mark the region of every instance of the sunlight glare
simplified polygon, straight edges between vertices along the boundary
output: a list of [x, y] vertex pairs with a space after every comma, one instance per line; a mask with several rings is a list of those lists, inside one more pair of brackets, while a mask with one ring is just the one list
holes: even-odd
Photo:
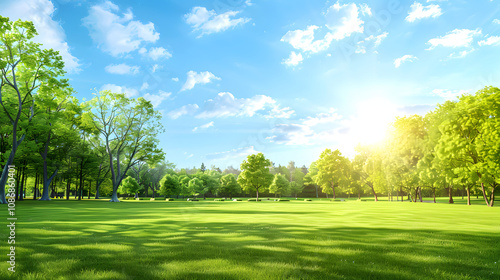
[[389, 124], [393, 122], [397, 114], [396, 106], [387, 100], [379, 99], [372, 99], [367, 101], [363, 102], [358, 105], [357, 116], [353, 121], [352, 129], [353, 135], [353, 142], [364, 144], [372, 144], [380, 142], [385, 138], [387, 130]]

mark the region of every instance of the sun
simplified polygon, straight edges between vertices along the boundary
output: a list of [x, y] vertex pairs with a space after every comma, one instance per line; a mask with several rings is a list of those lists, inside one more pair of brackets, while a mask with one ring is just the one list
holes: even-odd
[[397, 108], [394, 104], [387, 100], [381, 99], [371, 99], [358, 104], [357, 109], [357, 115], [353, 117], [351, 130], [352, 134], [352, 141], [356, 144], [374, 144], [380, 142], [385, 138], [389, 126], [394, 120], [397, 115]]

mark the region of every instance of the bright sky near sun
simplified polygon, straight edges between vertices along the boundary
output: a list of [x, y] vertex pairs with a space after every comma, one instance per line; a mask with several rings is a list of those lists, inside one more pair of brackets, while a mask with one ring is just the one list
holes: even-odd
[[352, 156], [357, 142], [370, 143], [383, 139], [385, 127], [398, 115], [424, 114], [440, 103], [466, 92], [473, 92], [487, 85], [497, 86], [500, 79], [500, 0], [425, 0], [411, 1], [383, 0], [345, 1], [238, 0], [190, 1], [146, 1], [40, 0], [0, 1], [0, 14], [14, 19], [33, 20], [39, 33], [37, 41], [60, 52], [66, 64], [67, 75], [80, 100], [92, 98], [93, 89], [123, 92], [132, 97], [145, 97], [162, 113], [166, 132], [158, 136], [167, 159], [180, 167], [206, 166], [237, 167], [248, 154], [263, 152], [273, 163], [285, 165], [292, 159], [300, 166], [311, 164], [325, 148], [338, 149], [347, 156]]

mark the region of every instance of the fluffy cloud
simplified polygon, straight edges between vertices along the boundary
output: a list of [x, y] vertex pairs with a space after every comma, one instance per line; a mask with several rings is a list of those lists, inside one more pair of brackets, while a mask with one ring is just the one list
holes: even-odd
[[491, 45], [500, 45], [500, 36], [491, 36], [486, 39], [487, 40], [482, 40], [478, 42], [479, 47], [480, 46]]
[[450, 59], [455, 59], [462, 58], [466, 57], [466, 56], [476, 50], [473, 48], [469, 50], [465, 50], [458, 52], [451, 53], [448, 57]]
[[118, 74], [122, 75], [129, 74], [133, 75], [139, 73], [140, 66], [130, 66], [124, 63], [120, 64], [116, 64], [118, 65], [112, 64], [105, 67], [105, 71], [112, 74]]
[[400, 67], [402, 63], [407, 62], [412, 62], [418, 58], [412, 55], [405, 55], [401, 57], [394, 60], [395, 69]]
[[[296, 123], [284, 124], [279, 124], [274, 127], [272, 131], [273, 135], [266, 138], [271, 142], [279, 144], [292, 145], [310, 145], [314, 142], [321, 141], [328, 138], [333, 132], [328, 129], [331, 125], [341, 119], [342, 117], [335, 112], [332, 108], [328, 113], [320, 113], [313, 117], [309, 117], [300, 120]], [[321, 130], [322, 126], [326, 126], [327, 130]], [[320, 132], [314, 131], [319, 128]]]
[[138, 95], [139, 93], [139, 91], [135, 89], [131, 88], [128, 88], [124, 86], [120, 86], [113, 84], [106, 84], [101, 87], [101, 90], [110, 90], [111, 92], [118, 93], [123, 93], [128, 97], [134, 97]]
[[377, 48], [381, 43], [383, 39], [385, 39], [388, 35], [387, 31], [377, 36], [371, 35], [363, 40], [358, 42], [357, 45], [356, 53], [362, 53], [362, 54], [366, 53], [366, 45], [370, 44], [371, 42], [373, 45], [373, 49]]
[[500, 20], [498, 19], [494, 19], [492, 22], [496, 24], [500, 24]]
[[415, 2], [411, 5], [411, 9], [409, 12], [408, 16], [406, 17], [406, 21], [411, 22], [413, 22], [417, 20], [431, 17], [434, 18], [438, 17], [443, 14], [439, 5], [433, 4], [427, 6], [423, 6], [423, 5], [417, 2]]
[[434, 89], [432, 92], [433, 94], [441, 97], [447, 100], [451, 100], [456, 98], [460, 96], [469, 92], [470, 91], [464, 90], [457, 90], [439, 89]]
[[214, 122], [212, 121], [210, 122], [205, 124], [198, 127], [193, 128], [193, 130], [191, 131], [195, 132], [200, 129], [206, 129], [210, 127], [213, 127], [214, 126]]
[[172, 111], [167, 114], [170, 118], [175, 119], [176, 119], [184, 115], [191, 115], [195, 113], [199, 108], [200, 107], [196, 104], [187, 104], [189, 105], [185, 105], [178, 109]]
[[207, 100], [204, 105], [202, 112], [195, 117], [200, 118], [228, 117], [233, 116], [245, 116], [252, 117], [258, 111], [263, 110], [270, 105], [273, 105], [277, 102], [270, 97], [263, 95], [257, 95], [250, 98], [243, 98], [239, 99], [234, 97], [230, 92], [220, 92], [216, 98]]
[[214, 153], [208, 154], [204, 157], [209, 160], [218, 160], [223, 161], [221, 160], [237, 159], [241, 159], [241, 161], [246, 157], [249, 155], [256, 154], [260, 152], [255, 150], [254, 146], [248, 146], [250, 147], [246, 147], [234, 149], [227, 151], [216, 153]]
[[156, 42], [159, 38], [160, 33], [156, 32], [153, 22], [143, 23], [136, 20], [132, 20], [134, 16], [130, 8], [120, 16], [118, 6], [109, 1], [105, 1], [104, 3], [92, 6], [89, 11], [89, 15], [83, 19], [83, 23], [88, 29], [91, 37], [103, 51], [107, 52], [116, 57], [130, 52], [139, 49], [141, 45], [146, 42]]
[[224, 31], [231, 27], [245, 24], [251, 20], [248, 18], [234, 18], [240, 12], [236, 11], [230, 11], [220, 14], [218, 14], [213, 10], [208, 11], [205, 7], [193, 7], [191, 12], [185, 15], [185, 19], [187, 23], [191, 25], [194, 31], [202, 31], [198, 37], [198, 38], [208, 34]]
[[331, 33], [327, 33], [324, 39], [319, 40], [314, 40], [314, 31], [320, 27], [313, 25], [307, 27], [307, 29], [303, 30], [297, 29], [299, 30], [289, 31], [281, 38], [281, 41], [286, 42], [296, 49], [314, 53], [327, 49], [330, 45], [333, 38]]
[[170, 92], [166, 92], [161, 90], [159, 90], [158, 94], [153, 94], [147, 93], [142, 97], [145, 99], [151, 102], [151, 103], [155, 108], [159, 106], [164, 100], [168, 98], [171, 94]]
[[283, 60], [282, 64], [286, 64], [288, 66], [297, 66], [303, 59], [302, 54], [300, 53], [296, 54], [293, 50], [290, 54], [289, 58]]
[[189, 71], [187, 74], [187, 79], [185, 83], [182, 87], [180, 91], [191, 90], [197, 84], [206, 84], [212, 82], [212, 80], [221, 80], [221, 78], [217, 77], [213, 74], [212, 73], [207, 71], [198, 73], [194, 71]]
[[480, 29], [471, 30], [467, 29], [456, 29], [450, 32], [449, 32], [444, 36], [432, 39], [427, 42], [432, 46], [428, 50], [433, 49], [438, 46], [451, 47], [455, 48], [458, 47], [469, 47], [473, 41], [473, 37], [482, 33]]
[[268, 113], [268, 114], [264, 116], [265, 118], [269, 119], [276, 118], [287, 119], [291, 117], [295, 112], [295, 111], [290, 109], [289, 107], [281, 108], [280, 106], [275, 103], [274, 103], [272, 108]]
[[65, 64], [65, 70], [70, 73], [76, 73], [80, 71], [80, 67], [79, 60], [71, 54], [69, 45], [67, 45], [65, 32], [60, 24], [52, 19], [55, 9], [51, 1], [47, 0], [26, 0], [22, 1], [5, 1], [0, 4], [0, 10], [2, 11], [2, 15], [8, 17], [12, 20], [20, 19], [25, 20], [32, 21], [39, 35], [34, 38], [34, 41], [43, 44], [43, 48], [47, 49], [51, 48], [59, 52], [62, 57]]
[[[337, 3], [329, 7], [326, 12], [325, 15], [327, 21], [326, 25], [333, 33], [333, 39], [340, 40], [351, 35], [353, 33], [363, 33], [364, 29], [363, 24], [364, 22], [359, 18], [359, 14], [358, 7], [355, 3], [344, 4], [340, 5], [338, 1]], [[367, 13], [371, 14], [371, 11], [365, 3], [362, 7], [363, 13]]]
[[159, 60], [159, 59], [163, 58], [167, 59], [172, 57], [172, 54], [162, 47], [153, 47], [148, 51], [144, 48], [139, 49], [139, 53], [144, 55], [150, 58], [155, 61]]
[[141, 91], [149, 88], [149, 84], [146, 82], [144, 82], [141, 87], [140, 89]]
[[179, 78], [177, 77], [175, 77], [171, 79], [172, 81], [177, 82], [179, 81]]

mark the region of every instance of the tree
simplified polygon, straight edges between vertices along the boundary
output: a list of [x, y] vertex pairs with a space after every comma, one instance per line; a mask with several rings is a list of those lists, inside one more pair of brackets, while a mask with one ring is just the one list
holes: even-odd
[[242, 171], [238, 177], [237, 181], [244, 191], [256, 191], [257, 202], [258, 201], [259, 191], [263, 190], [268, 189], [273, 179], [273, 175], [270, 173], [268, 167], [272, 164], [268, 159], [267, 160], [262, 153], [250, 155], [246, 158], [240, 166]]
[[138, 196], [138, 191], [142, 189], [142, 185], [141, 187], [137, 182], [136, 179], [130, 176], [129, 176], [123, 180], [121, 185], [120, 192], [128, 194], [135, 194], [136, 199]]
[[235, 195], [241, 192], [241, 188], [236, 179], [235, 175], [230, 173], [225, 175], [221, 177], [221, 192], [231, 198]]
[[290, 189], [290, 184], [288, 180], [285, 176], [280, 174], [276, 174], [269, 188], [270, 193], [273, 193], [280, 196], [288, 194], [288, 193]]
[[315, 178], [316, 183], [321, 186], [324, 193], [328, 193], [332, 194], [334, 199], [336, 198], [335, 188], [342, 184], [346, 184], [347, 180], [349, 164], [349, 160], [343, 156], [339, 150], [332, 151], [329, 149], [325, 149], [320, 156], [320, 158], [316, 161], [316, 165], [318, 172]]
[[297, 195], [303, 191], [304, 187], [304, 185], [297, 182], [298, 181], [293, 181], [291, 182], [290, 183], [290, 192], [296, 199], [297, 197]]
[[315, 188], [316, 198], [320, 197], [319, 196], [318, 191], [318, 185], [315, 180], [314, 178], [316, 177], [318, 170], [316, 167], [316, 162], [312, 162], [310, 166], [309, 171], [304, 177], [303, 181], [305, 186], [312, 186]]
[[194, 178], [190, 180], [188, 184], [188, 188], [189, 194], [194, 196], [197, 197], [200, 195], [204, 195], [206, 193], [207, 189], [207, 188], [204, 187], [203, 181], [197, 178]]
[[206, 165], [205, 167], [204, 163], [202, 163], [200, 169], [200, 170], [203, 174], [206, 170]]
[[60, 78], [64, 73], [64, 64], [57, 51], [40, 49], [40, 44], [33, 43], [31, 40], [37, 33], [33, 23], [26, 21], [19, 21], [11, 22], [8, 18], [0, 16], [0, 69], [1, 73], [0, 94], [0, 105], [2, 110], [11, 126], [10, 141], [11, 145], [9, 157], [5, 163], [0, 180], [0, 203], [7, 203], [5, 199], [5, 186], [8, 175], [8, 168], [13, 162], [18, 148], [26, 137], [27, 124], [32, 122], [34, 102], [33, 95], [42, 83], [50, 82], [63, 87], [68, 81]]
[[129, 99], [123, 94], [112, 93], [111, 91], [101, 91], [88, 103], [91, 109], [90, 120], [98, 131], [105, 145], [110, 164], [110, 168], [113, 185], [113, 193], [110, 202], [119, 202], [117, 195], [117, 191], [118, 187], [130, 168], [140, 162], [145, 162], [153, 164], [162, 160], [164, 156], [163, 152], [157, 148], [158, 142], [158, 134], [164, 131], [161, 122], [161, 114], [154, 109], [151, 103], [143, 98], [133, 99]]
[[162, 195], [169, 196], [178, 195], [181, 191], [179, 182], [178, 177], [173, 175], [167, 174], [161, 179], [160, 184], [160, 194]]

